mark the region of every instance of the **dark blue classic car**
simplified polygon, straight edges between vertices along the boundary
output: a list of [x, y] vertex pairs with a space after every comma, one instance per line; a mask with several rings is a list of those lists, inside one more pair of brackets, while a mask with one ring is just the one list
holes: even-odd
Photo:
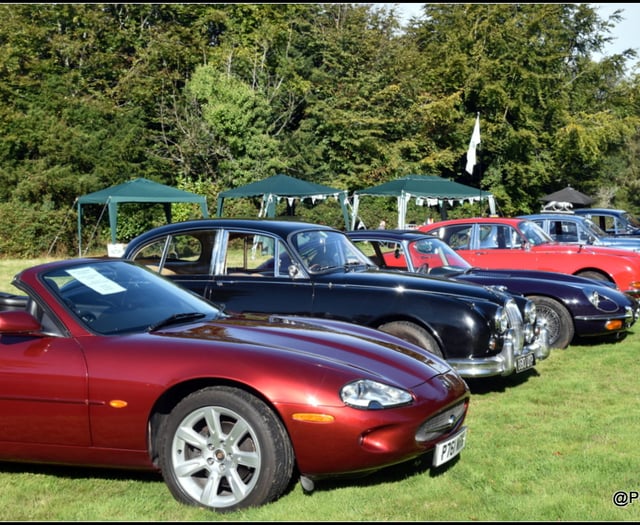
[[617, 290], [613, 283], [560, 273], [528, 270], [492, 270], [473, 267], [445, 242], [430, 234], [403, 230], [360, 230], [347, 233], [354, 243], [380, 267], [443, 276], [462, 281], [491, 286], [498, 286], [511, 292], [523, 295], [536, 303], [538, 319], [547, 325], [550, 348], [566, 348], [574, 338], [601, 336], [613, 339], [623, 338], [636, 320], [639, 313], [637, 300]]
[[610, 236], [625, 236], [629, 235], [636, 236], [640, 236], [640, 220], [630, 213], [621, 209], [595, 208], [579, 208], [574, 210], [575, 214], [589, 218], [591, 220]]
[[375, 328], [400, 337], [446, 359], [463, 377], [505, 376], [528, 369], [549, 355], [546, 328], [537, 323], [534, 303], [521, 296], [515, 296], [503, 291], [451, 280], [378, 269], [350, 240], [345, 233], [326, 226], [291, 221], [238, 219], [202, 219], [163, 226], [149, 231], [130, 241], [123, 257], [152, 268], [183, 286], [218, 304], [229, 312], [294, 314], [347, 321]]

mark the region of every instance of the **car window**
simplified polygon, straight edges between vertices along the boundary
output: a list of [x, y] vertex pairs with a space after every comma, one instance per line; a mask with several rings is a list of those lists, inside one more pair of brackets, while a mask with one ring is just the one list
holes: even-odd
[[460, 262], [464, 263], [459, 256], [444, 243], [438, 239], [422, 239], [417, 241], [409, 243], [409, 252], [413, 266], [417, 270], [431, 270], [445, 266], [456, 266]]
[[514, 239], [518, 238], [516, 232], [510, 227], [506, 225], [494, 224], [484, 224], [479, 226], [479, 247], [485, 249], [509, 249], [514, 247]]
[[[580, 239], [577, 226], [575, 223], [561, 220], [548, 220], [549, 228], [548, 233], [555, 241], [560, 242], [575, 243], [579, 241]], [[584, 232], [583, 232], [581, 237], [585, 238]]]
[[189, 274], [187, 275], [209, 274], [211, 270], [211, 256], [217, 230], [207, 230], [181, 233], [176, 235], [168, 235], [154, 240], [143, 246], [131, 256], [132, 260], [164, 275]]
[[299, 257], [304, 263], [306, 269], [312, 273], [322, 272], [351, 265], [369, 265], [370, 261], [363, 253], [344, 233], [330, 230], [310, 230], [297, 232], [291, 236], [291, 244], [297, 250]]
[[612, 234], [624, 230], [624, 226], [621, 221], [617, 218], [611, 216], [595, 215], [590, 217], [597, 225], [607, 233]]
[[436, 235], [456, 250], [463, 249], [470, 249], [470, 242], [472, 227], [472, 225], [453, 225], [447, 227], [439, 228]]
[[389, 241], [384, 243], [378, 243], [383, 260], [383, 263], [379, 266], [408, 271], [408, 265], [401, 244], [398, 242]]
[[611, 234], [615, 233], [624, 232], [626, 228], [625, 224], [620, 218], [616, 217], [608, 217], [602, 217], [604, 218], [602, 229], [606, 231]]
[[266, 276], [274, 276], [276, 241], [273, 237], [247, 232], [229, 231], [224, 252], [225, 253], [224, 266], [222, 270], [222, 275], [247, 276], [261, 277]]
[[513, 232], [512, 242], [514, 243], [513, 247], [520, 247], [524, 241], [525, 242], [532, 246], [546, 244], [550, 242], [554, 242], [554, 239], [548, 234], [537, 224], [531, 220], [523, 220], [519, 222], [519, 229], [522, 235], [518, 235], [517, 232]]
[[621, 223], [621, 228], [624, 229], [624, 225], [625, 221], [631, 226], [634, 228], [640, 228], [640, 221], [634, 216], [627, 212], [626, 212], [622, 214]]
[[360, 239], [352, 239], [353, 244], [359, 248], [376, 266], [384, 267], [384, 259], [383, 254], [385, 250], [385, 243], [379, 241]]

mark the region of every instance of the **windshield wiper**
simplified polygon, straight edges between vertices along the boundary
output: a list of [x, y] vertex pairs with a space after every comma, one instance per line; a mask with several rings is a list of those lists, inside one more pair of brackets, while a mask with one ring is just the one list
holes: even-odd
[[376, 266], [372, 264], [367, 264], [362, 262], [356, 261], [352, 261], [354, 262], [345, 262], [344, 267], [345, 271], [349, 272], [350, 270], [354, 270], [358, 268], [363, 268], [376, 267]]
[[148, 332], [152, 332], [164, 327], [176, 324], [197, 320], [202, 318], [206, 316], [206, 314], [201, 312], [187, 312], [183, 313], [174, 314], [148, 327]]

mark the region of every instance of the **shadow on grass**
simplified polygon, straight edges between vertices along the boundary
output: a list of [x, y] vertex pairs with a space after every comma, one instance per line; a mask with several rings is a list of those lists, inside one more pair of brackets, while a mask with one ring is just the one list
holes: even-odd
[[622, 332], [615, 334], [611, 335], [607, 335], [588, 337], [576, 337], [570, 346], [575, 345], [592, 347], [593, 346], [597, 346], [605, 344], [614, 345], [623, 341], [629, 336], [631, 332]]
[[31, 463], [9, 462], [0, 462], [0, 471], [3, 473], [10, 473], [21, 474], [26, 473], [47, 475], [71, 479], [86, 479], [127, 480], [143, 482], [164, 482], [160, 473], [156, 471], [136, 470], [125, 469], [59, 465]]
[[[328, 478], [316, 481], [315, 488], [312, 492], [327, 491], [347, 487], [364, 487], [399, 481], [428, 472], [430, 477], [436, 477], [442, 474], [457, 463], [460, 459], [460, 454], [440, 467], [432, 467], [433, 450], [417, 458], [384, 468], [369, 474], [353, 474]], [[15, 462], [0, 462], [0, 472], [7, 474], [30, 474], [51, 476], [73, 480], [93, 479], [133, 481], [143, 483], [165, 483], [159, 472], [152, 471], [104, 468]], [[295, 472], [283, 496], [294, 490], [299, 481], [299, 475]]]
[[340, 477], [323, 479], [316, 481], [314, 491], [306, 494], [311, 495], [315, 492], [323, 492], [348, 487], [352, 488], [374, 486], [382, 484], [398, 482], [419, 475], [427, 473], [431, 478], [435, 478], [441, 475], [456, 464], [460, 459], [460, 454], [448, 462], [438, 467], [432, 467], [433, 452], [431, 451], [415, 459], [387, 467], [369, 474], [353, 474]]
[[473, 395], [479, 395], [497, 392], [504, 392], [527, 382], [532, 378], [541, 376], [534, 367], [523, 372], [506, 376], [495, 376], [483, 378], [467, 378], [466, 381], [469, 386], [470, 390]]

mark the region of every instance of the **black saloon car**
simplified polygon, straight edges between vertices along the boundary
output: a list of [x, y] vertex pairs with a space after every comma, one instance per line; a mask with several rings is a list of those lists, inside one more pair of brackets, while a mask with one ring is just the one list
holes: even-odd
[[404, 230], [360, 230], [347, 233], [352, 241], [381, 268], [443, 276], [453, 279], [488, 286], [498, 286], [514, 294], [521, 294], [536, 303], [538, 319], [544, 322], [548, 331], [549, 347], [554, 348], [566, 348], [575, 338], [600, 337], [617, 340], [624, 338], [637, 319], [639, 303], [632, 297], [616, 289], [613, 283], [554, 272], [530, 270], [483, 269], [472, 266], [445, 242], [431, 234]]
[[417, 275], [380, 270], [352, 243], [345, 233], [326, 226], [300, 222], [244, 219], [201, 219], [157, 227], [135, 238], [127, 246], [124, 257], [151, 268], [233, 313], [273, 313], [302, 315], [347, 321], [381, 330], [416, 344], [446, 359], [464, 377], [505, 376], [528, 369], [549, 355], [546, 329], [536, 322], [535, 305], [523, 297], [480, 286]]

